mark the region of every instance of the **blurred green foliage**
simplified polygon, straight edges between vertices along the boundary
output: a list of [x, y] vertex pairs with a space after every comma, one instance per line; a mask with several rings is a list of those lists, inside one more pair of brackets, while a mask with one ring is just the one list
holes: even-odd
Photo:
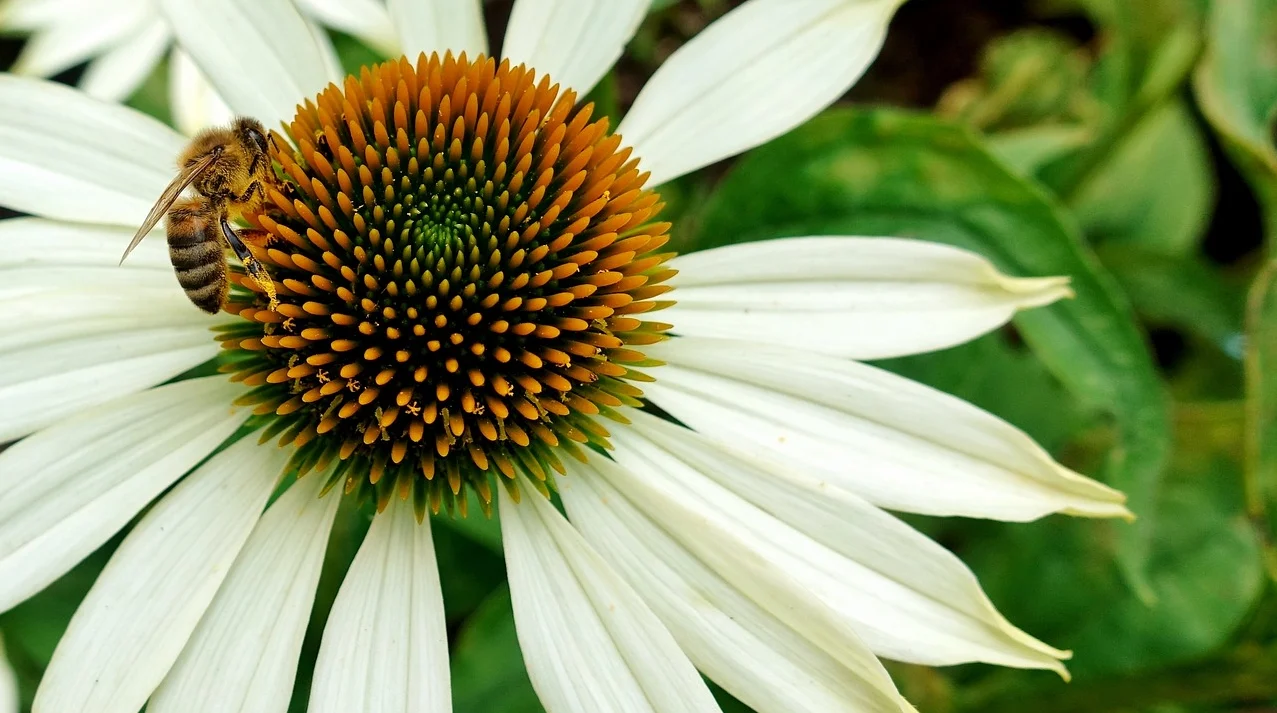
[[[1277, 0], [1044, 0], [967, 62], [973, 69], [924, 110], [842, 106], [725, 166], [712, 167], [662, 188], [678, 249], [686, 251], [749, 240], [809, 234], [893, 235], [946, 242], [981, 252], [1011, 275], [1070, 275], [1076, 298], [1021, 315], [1007, 329], [942, 352], [884, 361], [884, 367], [967, 399], [1021, 427], [1068, 465], [1124, 489], [1139, 519], [1131, 524], [1052, 518], [1026, 525], [914, 517], [910, 521], [964, 557], [1007, 617], [1034, 635], [1075, 652], [1070, 685], [1049, 674], [970, 665], [941, 670], [891, 664], [903, 692], [926, 713], [1121, 711], [1168, 713], [1277, 710], [1277, 269], [1277, 144]], [[454, 708], [459, 713], [535, 713], [541, 710], [527, 678], [514, 631], [498, 522], [482, 518], [473, 502], [469, 520], [434, 519], [452, 646]], [[109, 555], [112, 543], [37, 597], [0, 617], [8, 649], [27, 701], [71, 614]], [[734, 3], [723, 0], [658, 0], [623, 61], [587, 98], [615, 119], [663, 57]], [[333, 534], [292, 711], [304, 712], [309, 672], [325, 617], [368, 522], [352, 511]], [[162, 66], [130, 103], [167, 121], [166, 74]], [[334, 36], [343, 64], [351, 70], [378, 57], [352, 37]], [[921, 26], [941, 3], [916, 0], [905, 7], [893, 34]], [[716, 689], [726, 713], [749, 710]]]

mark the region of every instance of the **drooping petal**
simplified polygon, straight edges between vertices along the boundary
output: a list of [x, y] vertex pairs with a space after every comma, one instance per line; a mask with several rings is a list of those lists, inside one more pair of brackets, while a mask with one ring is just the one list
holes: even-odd
[[699, 675], [662, 624], [627, 584], [585, 543], [553, 506], [524, 481], [522, 502], [515, 504], [504, 488], [499, 488], [502, 531], [518, 638], [532, 683], [547, 713], [595, 713], [599, 711], [655, 712], [664, 713], [720, 710]]
[[169, 101], [175, 124], [184, 134], [193, 135], [206, 127], [228, 125], [235, 114], [220, 96], [188, 55], [175, 47], [170, 56]]
[[0, 713], [20, 713], [20, 703], [16, 677], [5, 655], [3, 637], [0, 637]]
[[569, 477], [558, 479], [559, 489], [573, 524], [605, 559], [622, 574], [668, 627], [682, 649], [702, 672], [759, 713], [886, 713], [914, 710], [898, 693], [881, 663], [853, 632], [844, 629], [840, 650], [829, 654], [731, 584], [674, 539], [630, 503], [596, 468], [617, 468], [616, 464], [600, 459], [584, 467], [571, 462]]
[[785, 344], [791, 347], [858, 359], [878, 359], [932, 351], [963, 343], [1006, 323], [1018, 310], [1044, 305], [1070, 295], [1067, 278], [1012, 278], [1001, 274], [982, 256], [950, 246], [915, 240], [888, 238], [808, 237], [751, 242], [692, 253], [671, 260], [670, 266], [680, 271], [671, 284], [677, 285], [676, 305], [659, 313], [657, 319], [674, 323], [677, 334]]
[[411, 503], [396, 498], [375, 519], [342, 584], [326, 626], [312, 684], [309, 713], [451, 713], [450, 678], [447, 631], [441, 589], [428, 518], [418, 524]]
[[1129, 517], [1122, 494], [1059, 465], [1026, 434], [1002, 420], [955, 397], [872, 366], [783, 348], [721, 340], [682, 338], [644, 349], [670, 365], [660, 369], [658, 382], [644, 385], [645, 394], [687, 426], [729, 449], [815, 475], [887, 509], [933, 515], [954, 515], [1026, 522], [1056, 512], [1095, 517]]
[[385, 4], [376, 0], [297, 0], [299, 6], [312, 17], [323, 24], [359, 38], [374, 49], [387, 55], [399, 54], [396, 31]]
[[183, 480], [149, 512], [120, 546], [76, 612], [53, 657], [37, 692], [34, 713], [81, 710], [99, 713], [136, 713], [175, 662], [209, 605], [255, 525], [286, 463], [288, 452], [271, 445], [260, 446], [251, 435], [224, 450]]
[[542, 74], [548, 74], [553, 81], [582, 95], [588, 92], [619, 58], [626, 43], [631, 39], [650, 6], [650, 0], [612, 0], [603, 3], [590, 0], [519, 0], [514, 4], [501, 53], [514, 64], [525, 63]]
[[0, 106], [22, 108], [7, 113], [0, 127], [0, 205], [19, 211], [62, 220], [130, 226], [138, 226], [176, 172], [175, 159], [186, 139], [154, 119], [128, 107], [96, 100], [63, 84], [0, 74]]
[[709, 26], [666, 60], [644, 87], [618, 130], [642, 160], [641, 168], [653, 172], [648, 185], [656, 185], [756, 146], [795, 128], [838, 99], [858, 79], [879, 52], [892, 14], [902, 0], [750, 0]]
[[482, 0], [387, 0], [388, 10], [398, 34], [403, 54], [413, 61], [421, 53], [429, 54], [437, 52], [442, 56], [446, 51], [452, 51], [455, 56], [465, 51], [469, 57], [487, 53], [487, 39], [483, 16]]
[[0, 591], [0, 611], [5, 611], [44, 588], [105, 542], [147, 504], [212, 451], [247, 419], [248, 412], [231, 413], [229, 403], [241, 391], [221, 377], [180, 382], [118, 399], [24, 439], [0, 453]]
[[269, 127], [294, 117], [297, 104], [316, 94], [337, 77], [333, 74], [332, 49], [325, 34], [315, 31], [291, 0], [160, 0], [161, 7], [171, 23], [179, 44], [209, 79], [212, 85], [236, 113], [257, 118]]
[[135, 36], [148, 24], [150, 9], [147, 4], [125, 0], [99, 0], [93, 3], [79, 3], [48, 19], [29, 40], [11, 69], [16, 74], [41, 77], [48, 77], [66, 70]]
[[222, 586], [177, 661], [150, 701], [148, 713], [188, 713], [198, 701], [202, 713], [283, 713], [288, 707], [303, 641], [329, 537], [339, 501], [338, 496], [319, 497], [323, 479], [315, 474], [294, 484], [267, 511], [256, 526]]
[[633, 413], [634, 426], [613, 435], [619, 468], [604, 471], [610, 483], [692, 552], [716, 561], [711, 567], [738, 587], [751, 591], [768, 578], [793, 584], [796, 601], [780, 600], [788, 612], [802, 611], [808, 598], [829, 606], [836, 617], [852, 627], [876, 654], [887, 658], [928, 665], [949, 665], [978, 661], [1022, 668], [1048, 668], [1065, 672], [1058, 660], [1069, 655], [1045, 645], [1009, 624], [986, 598], [972, 574], [956, 557], [890, 515], [826, 481], [784, 469], [713, 444], [693, 432], [643, 413]]
[[130, 97], [144, 82], [160, 61], [171, 42], [171, 34], [165, 21], [157, 17], [143, 26], [132, 36], [90, 62], [80, 82], [80, 88], [91, 96], [108, 101], [120, 102]]

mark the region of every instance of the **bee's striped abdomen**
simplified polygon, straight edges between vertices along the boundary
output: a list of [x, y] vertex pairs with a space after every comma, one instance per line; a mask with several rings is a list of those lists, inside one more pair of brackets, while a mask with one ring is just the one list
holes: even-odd
[[212, 207], [205, 199], [191, 199], [178, 202], [168, 213], [167, 235], [171, 261], [180, 284], [191, 302], [204, 311], [213, 314], [219, 312], [228, 295], [229, 285], [226, 274], [226, 260]]

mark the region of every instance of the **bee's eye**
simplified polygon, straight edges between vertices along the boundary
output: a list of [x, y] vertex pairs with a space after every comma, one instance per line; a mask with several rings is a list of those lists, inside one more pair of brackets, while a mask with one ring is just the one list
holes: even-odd
[[267, 152], [267, 141], [264, 135], [258, 129], [249, 126], [246, 130], [247, 135], [260, 151], [264, 153]]

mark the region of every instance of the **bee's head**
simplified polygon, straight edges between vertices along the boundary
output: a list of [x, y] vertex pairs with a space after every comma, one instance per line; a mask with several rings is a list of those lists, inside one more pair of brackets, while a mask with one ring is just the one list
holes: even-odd
[[233, 130], [237, 138], [246, 147], [253, 149], [262, 154], [266, 154], [268, 150], [268, 140], [263, 125], [255, 119], [246, 117], [241, 117], [236, 119], [233, 125]]

